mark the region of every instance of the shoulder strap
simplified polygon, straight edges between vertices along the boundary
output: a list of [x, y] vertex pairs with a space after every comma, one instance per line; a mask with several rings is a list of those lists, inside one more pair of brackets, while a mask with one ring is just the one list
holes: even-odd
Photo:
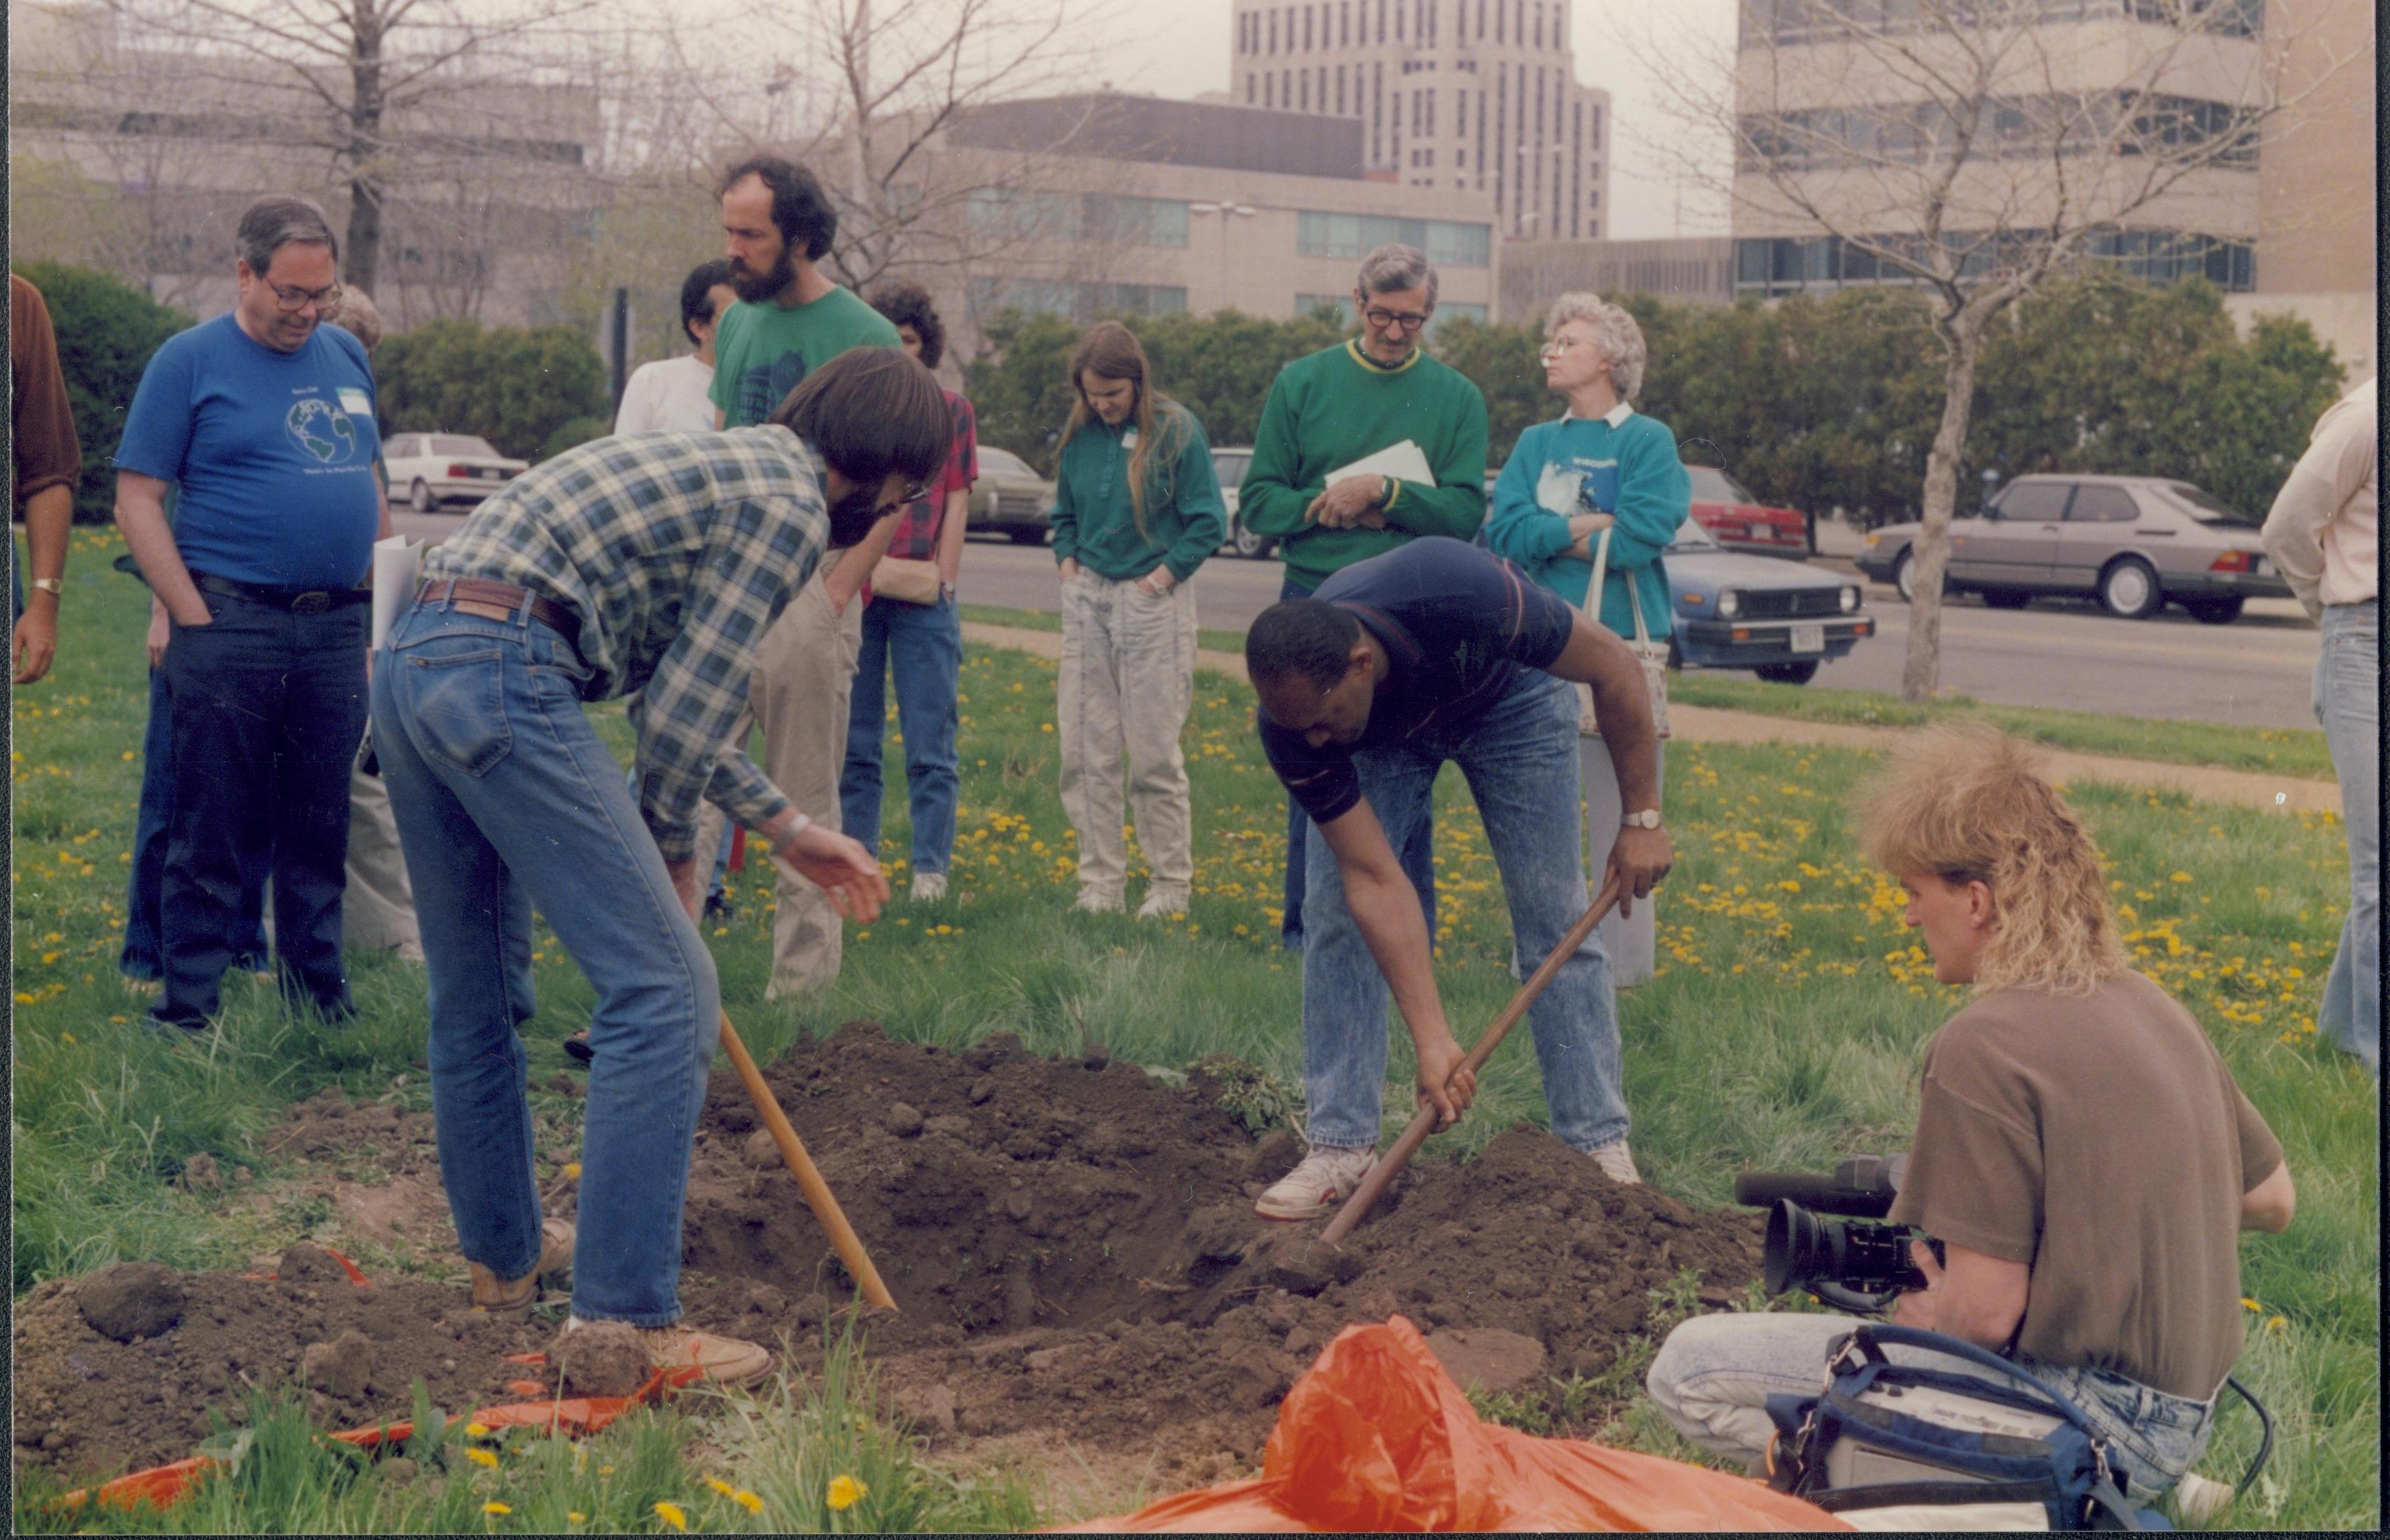
[[1587, 619], [1600, 624], [1600, 598], [1606, 578], [1612, 527], [1605, 527], [1600, 533], [1590, 579], [1582, 610]]

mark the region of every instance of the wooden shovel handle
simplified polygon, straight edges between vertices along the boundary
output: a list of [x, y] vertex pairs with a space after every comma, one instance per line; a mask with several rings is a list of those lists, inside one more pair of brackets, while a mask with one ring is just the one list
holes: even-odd
[[893, 1312], [899, 1308], [868, 1257], [861, 1239], [845, 1217], [833, 1194], [810, 1158], [725, 1012], [720, 1022], [721, 1042], [809, 1205], [868, 1303]]
[[[1481, 1068], [1568, 958], [1574, 955], [1615, 904], [1620, 894], [1615, 871], [1610, 874], [1595, 900], [1533, 973], [1463, 1059], [1463, 1067], [1473, 1074]], [[1323, 1232], [1322, 1240], [1337, 1244], [1358, 1225], [1434, 1128], [1437, 1114], [1432, 1105], [1422, 1107], [1388, 1152], [1381, 1157]]]

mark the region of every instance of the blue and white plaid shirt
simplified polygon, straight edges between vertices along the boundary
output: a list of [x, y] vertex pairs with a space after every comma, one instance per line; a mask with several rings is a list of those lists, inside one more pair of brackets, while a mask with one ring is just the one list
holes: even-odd
[[740, 825], [756, 829], [791, 804], [729, 738], [746, 707], [756, 650], [767, 628], [817, 568], [829, 535], [818, 456], [787, 430], [768, 425], [713, 432], [649, 432], [598, 440], [535, 466], [482, 506], [423, 561], [423, 578], [479, 578], [522, 586], [579, 616], [578, 653], [594, 673], [585, 699], [633, 696], [626, 712], [636, 737], [636, 765], [642, 815], [668, 862], [693, 855], [699, 800], [709, 797]]

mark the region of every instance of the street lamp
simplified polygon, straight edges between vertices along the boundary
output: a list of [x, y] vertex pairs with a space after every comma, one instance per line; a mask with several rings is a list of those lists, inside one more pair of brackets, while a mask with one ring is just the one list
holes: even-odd
[[1186, 205], [1191, 213], [1216, 213], [1222, 217], [1220, 243], [1220, 268], [1221, 305], [1215, 308], [1227, 308], [1228, 283], [1228, 230], [1232, 217], [1255, 217], [1260, 212], [1257, 208], [1228, 201], [1194, 201]]

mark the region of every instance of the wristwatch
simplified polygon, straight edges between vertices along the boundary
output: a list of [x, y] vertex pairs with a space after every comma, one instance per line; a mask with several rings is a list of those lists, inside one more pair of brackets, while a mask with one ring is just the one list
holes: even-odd
[[940, 595], [942, 599], [952, 600], [957, 595], [957, 587], [954, 584], [942, 581], [940, 584]]
[[1662, 814], [1657, 808], [1624, 815], [1621, 821], [1621, 828], [1638, 828], [1647, 829], [1657, 829], [1662, 827]]
[[31, 580], [31, 586], [35, 590], [49, 593], [56, 597], [62, 597], [63, 588], [62, 579], [54, 577], [38, 577]]

